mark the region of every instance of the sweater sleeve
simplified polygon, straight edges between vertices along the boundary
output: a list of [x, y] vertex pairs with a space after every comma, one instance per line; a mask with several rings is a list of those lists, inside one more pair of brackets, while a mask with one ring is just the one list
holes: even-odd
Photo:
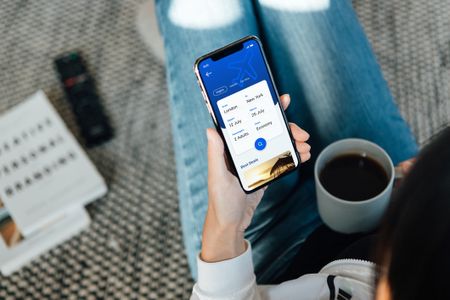
[[292, 280], [276, 285], [256, 285], [250, 243], [246, 241], [248, 246], [246, 251], [239, 256], [228, 260], [212, 263], [206, 263], [197, 256], [198, 272], [198, 281], [194, 286], [190, 300], [262, 300], [291, 299], [308, 300], [313, 299], [328, 300], [332, 294], [339, 295], [341, 290], [350, 295], [352, 299], [373, 299], [372, 286], [373, 279], [370, 275], [374, 269], [371, 263], [355, 260], [341, 260], [328, 264], [319, 274], [308, 274]]
[[207, 300], [217, 299], [238, 300], [242, 299], [251, 300], [260, 300], [253, 271], [252, 253], [250, 243], [246, 241], [248, 246], [245, 252], [239, 256], [228, 260], [212, 263], [207, 263], [201, 260], [199, 255], [197, 258], [198, 272], [198, 281], [194, 286], [191, 300]]

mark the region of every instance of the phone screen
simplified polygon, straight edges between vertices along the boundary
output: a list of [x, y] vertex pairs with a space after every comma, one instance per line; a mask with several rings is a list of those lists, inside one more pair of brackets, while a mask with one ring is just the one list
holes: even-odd
[[197, 67], [216, 120], [221, 129], [227, 144], [235, 167], [244, 190], [251, 191], [296, 168], [299, 162], [278, 99], [261, 47], [258, 41], [252, 38], [243, 41], [237, 50], [217, 58], [210, 56], [200, 61]]

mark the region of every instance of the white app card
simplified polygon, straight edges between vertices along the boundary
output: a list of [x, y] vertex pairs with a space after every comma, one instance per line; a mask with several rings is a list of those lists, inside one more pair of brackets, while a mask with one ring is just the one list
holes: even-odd
[[281, 121], [277, 114], [278, 107], [274, 104], [267, 82], [264, 80], [220, 100], [216, 103], [219, 109], [226, 128], [224, 131], [227, 135], [235, 154], [239, 155], [249, 150], [254, 149], [256, 140], [262, 138], [268, 141], [282, 133]]

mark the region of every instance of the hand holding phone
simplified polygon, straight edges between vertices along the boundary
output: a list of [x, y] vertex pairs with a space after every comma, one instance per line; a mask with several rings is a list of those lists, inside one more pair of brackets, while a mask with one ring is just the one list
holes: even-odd
[[[244, 192], [239, 183], [238, 178], [229, 171], [225, 159], [225, 149], [223, 141], [215, 129], [208, 129], [208, 209], [203, 232], [201, 258], [207, 262], [214, 262], [232, 258], [241, 254], [245, 251], [244, 234], [252, 219], [255, 210], [264, 194], [265, 188], [260, 189], [253, 193], [249, 194]], [[291, 123], [290, 125], [297, 151], [298, 151], [303, 162], [310, 158], [310, 147], [306, 142], [310, 136], [296, 125]], [[285, 95], [279, 98], [284, 110], [289, 104], [289, 96]]]

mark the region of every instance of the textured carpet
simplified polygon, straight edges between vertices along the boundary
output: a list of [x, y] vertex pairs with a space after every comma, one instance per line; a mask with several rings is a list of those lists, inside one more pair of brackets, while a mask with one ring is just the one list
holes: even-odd
[[[4, 0], [0, 2], [0, 112], [5, 111], [39, 89], [43, 89], [76, 135], [77, 129], [52, 66], [53, 57], [70, 49], [81, 49], [97, 82], [108, 113], [116, 130], [116, 137], [108, 144], [87, 152], [108, 182], [110, 192], [106, 196], [88, 207], [93, 221], [88, 231], [44, 255], [10, 277], [0, 277], [0, 299], [188, 299], [192, 285], [183, 251], [178, 213], [175, 173], [164, 70], [146, 49], [135, 30], [135, 13], [140, 1], [78, 0], [47, 1], [43, 0], [23, 1]], [[372, 42], [385, 74], [404, 116], [410, 123], [420, 143], [424, 143], [441, 128], [450, 123], [450, 97], [449, 93], [450, 59], [450, 1], [383, 0], [371, 1], [356, 0], [354, 4]]]
[[450, 125], [450, 1], [432, 0], [379, 0], [373, 1], [357, 0], [353, 2], [359, 17], [373, 46], [386, 78], [403, 115], [412, 128], [420, 144], [423, 145], [442, 128]]

